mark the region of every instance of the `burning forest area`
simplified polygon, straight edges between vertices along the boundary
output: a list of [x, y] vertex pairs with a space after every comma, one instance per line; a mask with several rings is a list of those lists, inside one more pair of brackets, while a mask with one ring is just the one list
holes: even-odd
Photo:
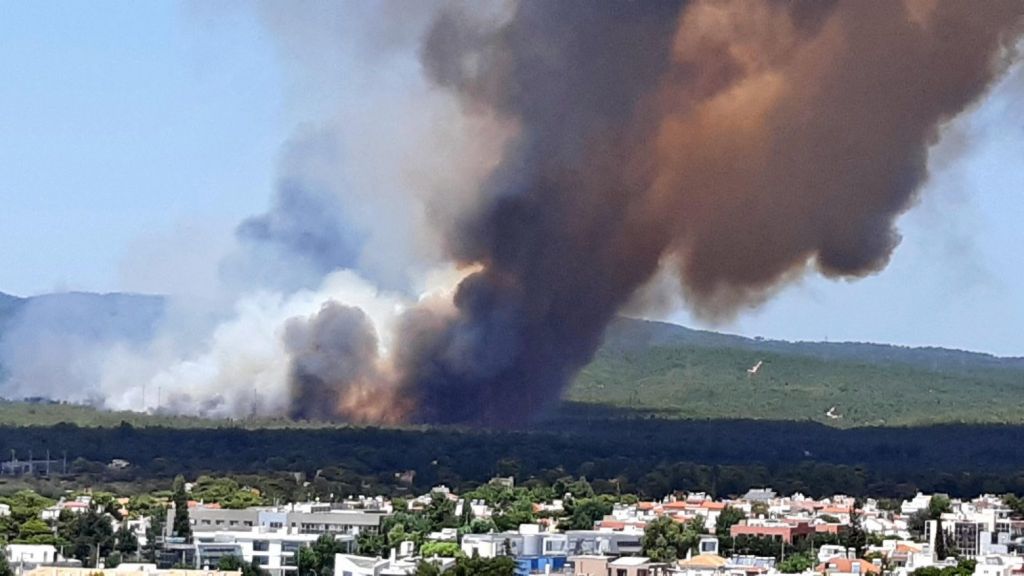
[[[227, 417], [256, 415], [369, 424], [462, 424], [500, 427], [521, 424], [558, 401], [572, 380], [594, 357], [607, 327], [624, 310], [655, 306], [665, 293], [680, 298], [694, 316], [710, 323], [725, 322], [766, 302], [786, 286], [812, 275], [852, 281], [884, 270], [902, 240], [897, 220], [914, 207], [929, 176], [929, 154], [953, 122], [978, 104], [1013, 69], [1024, 23], [1024, 3], [1018, 0], [914, 0], [870, 1], [696, 0], [681, 2], [430, 2], [352, 7], [335, 21], [301, 6], [270, 3], [259, 12], [281, 52], [308, 87], [334, 73], [332, 66], [359, 62], [347, 78], [354, 88], [343, 103], [323, 103], [318, 117], [296, 129], [281, 154], [276, 187], [265, 211], [238, 223], [217, 262], [214, 286], [201, 300], [171, 295], [143, 338], [64, 342], [27, 338], [24, 348], [7, 346], [5, 396], [41, 396], [110, 408]], [[52, 344], [75, 362], [60, 374], [39, 358]], [[32, 335], [31, 315], [14, 329]]]

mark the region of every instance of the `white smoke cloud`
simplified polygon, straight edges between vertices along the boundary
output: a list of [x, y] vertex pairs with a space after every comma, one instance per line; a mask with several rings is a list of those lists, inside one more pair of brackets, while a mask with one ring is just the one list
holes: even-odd
[[[423, 294], [451, 288], [460, 276], [445, 262], [442, 232], [466, 210], [473, 210], [480, 185], [496, 164], [515, 127], [483, 115], [464, 115], [455, 95], [430, 85], [421, 71], [418, 46], [438, 4], [430, 3], [373, 6], [315, 2], [284, 6], [276, 2], [259, 5], [260, 17], [279, 45], [283, 67], [289, 75], [299, 125], [283, 156], [278, 197], [287, 192], [301, 197], [272, 207], [259, 221], [270, 223], [260, 242], [248, 246], [243, 233], [240, 249], [226, 258], [222, 266], [227, 293], [238, 291], [232, 316], [202, 330], [193, 321], [182, 331], [167, 322], [161, 334], [143, 350], [120, 349], [104, 360], [102, 395], [109, 408], [154, 408], [213, 416], [276, 415], [287, 411], [289, 355], [282, 339], [287, 319], [310, 317], [329, 301], [363, 309], [376, 328], [383, 358], [392, 346], [392, 328], [397, 314]], [[317, 235], [311, 242], [310, 231], [318, 226]]]

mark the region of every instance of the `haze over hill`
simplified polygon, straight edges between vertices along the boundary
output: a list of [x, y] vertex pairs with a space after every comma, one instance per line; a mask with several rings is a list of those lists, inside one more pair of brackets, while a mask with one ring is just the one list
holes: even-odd
[[[84, 384], [100, 380], [100, 367], [91, 352], [109, 349], [120, 344], [128, 345], [150, 340], [166, 305], [162, 297], [127, 294], [101, 294], [70, 292], [21, 298], [0, 293], [0, 395], [8, 398], [43, 397], [81, 401], [89, 399], [90, 391]], [[80, 392], [78, 396], [68, 397], [68, 390]]]
[[[1024, 423], [1024, 358], [1002, 358], [986, 354], [939, 348], [917, 348], [865, 343], [789, 342], [746, 337], [692, 329], [665, 323], [622, 318], [613, 323], [595, 360], [581, 373], [565, 396], [570, 401], [634, 409], [667, 418], [812, 420], [843, 427], [865, 425], [912, 425], [946, 422]], [[61, 377], [78, 381], [98, 376], [95, 368], [75, 361], [75, 352], [92, 346], [137, 345], [151, 338], [166, 305], [161, 297], [124, 294], [63, 293], [22, 299], [0, 293], [0, 396], [13, 399], [35, 397], [89, 402], [89, 393], [70, 398], [62, 396]], [[66, 353], [58, 356], [42, 352], [60, 349]]]

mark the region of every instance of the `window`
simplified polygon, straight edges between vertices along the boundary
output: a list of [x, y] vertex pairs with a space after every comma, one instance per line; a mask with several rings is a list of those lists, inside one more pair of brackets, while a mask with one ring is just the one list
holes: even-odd
[[261, 540], [254, 540], [253, 543], [253, 550], [256, 551], [264, 552], [269, 550], [269, 541]]
[[627, 576], [627, 570], [623, 569], [617, 569], [616, 572], [616, 576]]
[[547, 552], [563, 552], [566, 548], [566, 542], [562, 540], [545, 540], [545, 548]]

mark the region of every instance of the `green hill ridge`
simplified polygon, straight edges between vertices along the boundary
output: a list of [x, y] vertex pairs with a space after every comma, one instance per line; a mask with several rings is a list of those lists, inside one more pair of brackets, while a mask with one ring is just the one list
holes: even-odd
[[[637, 319], [619, 318], [608, 329], [603, 346], [565, 393], [566, 401], [638, 411], [645, 415], [677, 419], [746, 419], [820, 422], [835, 427], [876, 426], [912, 426], [941, 423], [995, 423], [1024, 424], [1024, 358], [1003, 358], [981, 353], [935, 348], [919, 348], [855, 342], [791, 342], [738, 336]], [[132, 341], [148, 337], [164, 306], [160, 297], [123, 294], [99, 295], [77, 293], [20, 298], [0, 293], [0, 352], [20, 314], [32, 303], [55, 332], [80, 332], [90, 337], [122, 337]], [[107, 422], [112, 414], [100, 418], [91, 408], [60, 405], [24, 405], [7, 402], [0, 405], [0, 423], [51, 422], [65, 420], [80, 423]], [[0, 355], [0, 397], [4, 397], [4, 366]], [[160, 418], [161, 424], [182, 425], [185, 420]], [[129, 418], [134, 423], [141, 424], [149, 417]]]
[[814, 421], [840, 427], [865, 426], [905, 426], [955, 422], [1024, 424], [1024, 359], [937, 348], [919, 348], [859, 343], [815, 343], [763, 340], [690, 329], [665, 323], [620, 319], [610, 327], [603, 347], [565, 395], [568, 400], [646, 411], [668, 418], [707, 419], [756, 419]]

